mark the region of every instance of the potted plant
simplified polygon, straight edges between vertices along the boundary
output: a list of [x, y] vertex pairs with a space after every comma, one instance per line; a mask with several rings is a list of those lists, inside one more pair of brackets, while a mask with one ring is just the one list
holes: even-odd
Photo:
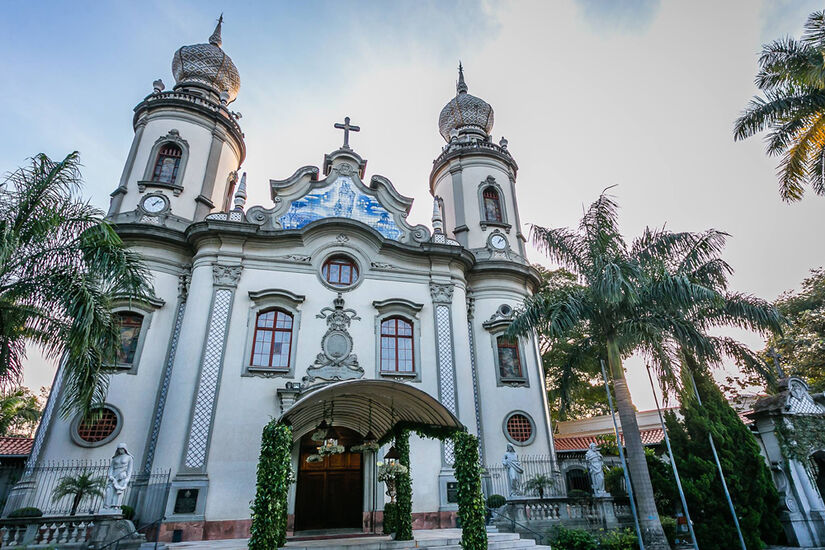
[[524, 482], [522, 487], [525, 492], [537, 492], [540, 499], [543, 499], [545, 490], [555, 485], [555, 480], [547, 475], [539, 474]]

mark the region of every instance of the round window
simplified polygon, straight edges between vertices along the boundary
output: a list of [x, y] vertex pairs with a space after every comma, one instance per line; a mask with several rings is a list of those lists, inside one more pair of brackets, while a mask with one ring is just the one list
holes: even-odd
[[518, 413], [513, 413], [505, 420], [505, 430], [506, 434], [510, 440], [517, 444], [528, 444], [533, 439], [534, 431], [532, 420], [524, 414]]
[[84, 418], [77, 417], [73, 423], [72, 438], [78, 444], [84, 446], [98, 446], [107, 443], [116, 437], [120, 431], [122, 422], [119, 412], [113, 408], [108, 406], [104, 406], [88, 417]]
[[358, 267], [354, 260], [346, 256], [339, 255], [330, 257], [322, 266], [322, 276], [327, 283], [334, 287], [348, 287], [354, 284], [358, 281], [359, 274]]

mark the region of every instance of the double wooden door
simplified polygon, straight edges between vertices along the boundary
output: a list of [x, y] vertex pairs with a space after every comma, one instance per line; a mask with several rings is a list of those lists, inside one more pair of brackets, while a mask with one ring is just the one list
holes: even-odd
[[[295, 522], [295, 531], [352, 528], [361, 528], [363, 523], [363, 472], [361, 454], [347, 452], [336, 455], [327, 455], [322, 462], [306, 463], [306, 457], [316, 452], [317, 443], [310, 440], [310, 433], [302, 439], [296, 491]], [[358, 434], [344, 428], [337, 428], [339, 435], [339, 443], [348, 449], [360, 442]]]

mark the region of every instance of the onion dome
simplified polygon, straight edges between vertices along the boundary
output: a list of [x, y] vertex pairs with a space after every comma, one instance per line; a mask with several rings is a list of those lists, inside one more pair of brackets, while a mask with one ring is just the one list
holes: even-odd
[[459, 63], [459, 78], [456, 88], [457, 92], [455, 98], [449, 101], [442, 110], [439, 117], [439, 130], [444, 140], [450, 142], [451, 134], [456, 131], [460, 134], [476, 134], [482, 137], [486, 137], [492, 129], [494, 121], [494, 115], [492, 107], [485, 101], [468, 93], [468, 88], [464, 80], [463, 67]]
[[221, 36], [222, 14], [208, 43], [183, 46], [174, 54], [172, 62], [172, 71], [176, 81], [176, 87], [192, 86], [208, 89], [219, 96], [223, 91], [228, 93], [228, 103], [234, 101], [238, 94], [240, 86], [240, 78], [238, 70], [232, 60], [221, 48], [222, 41]]

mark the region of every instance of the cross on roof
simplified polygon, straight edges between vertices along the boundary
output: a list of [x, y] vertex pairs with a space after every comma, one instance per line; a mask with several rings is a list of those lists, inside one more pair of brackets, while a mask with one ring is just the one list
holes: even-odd
[[343, 123], [335, 123], [333, 128], [344, 130], [344, 139], [343, 148], [350, 149], [349, 142], [349, 132], [351, 131], [356, 132], [360, 131], [360, 126], [350, 125], [350, 117], [346, 116]]
[[780, 378], [784, 378], [785, 376], [784, 372], [779, 361], [782, 357], [780, 353], [776, 351], [772, 346], [767, 353], [769, 357], [773, 358], [775, 367]]

